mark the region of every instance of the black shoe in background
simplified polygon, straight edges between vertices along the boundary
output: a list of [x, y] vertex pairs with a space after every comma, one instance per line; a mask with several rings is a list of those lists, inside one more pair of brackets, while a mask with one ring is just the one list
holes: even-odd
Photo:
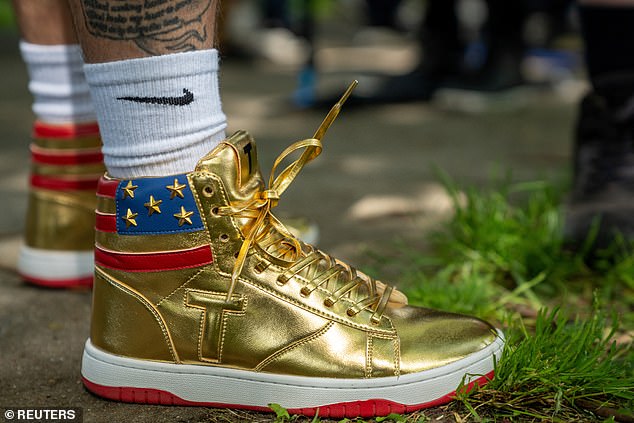
[[580, 114], [577, 125], [574, 155], [574, 179], [572, 191], [566, 208], [565, 237], [571, 247], [578, 248], [585, 244], [592, 229], [598, 230], [592, 246], [593, 251], [609, 247], [621, 234], [626, 240], [634, 240], [634, 94], [634, 76], [612, 76], [594, 84], [596, 90], [581, 101]]

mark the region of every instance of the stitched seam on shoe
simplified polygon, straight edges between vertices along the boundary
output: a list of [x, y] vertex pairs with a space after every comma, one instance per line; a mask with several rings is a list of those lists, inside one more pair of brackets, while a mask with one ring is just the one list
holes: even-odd
[[[202, 350], [203, 344], [203, 338], [206, 316], [206, 310], [200, 308], [199, 321], [199, 328], [198, 335], [197, 344], [198, 359], [202, 362], [212, 362], [212, 360], [203, 358]], [[187, 295], [185, 292], [184, 299], [185, 307], [187, 300]]]
[[218, 362], [222, 364], [222, 356], [224, 349], [224, 345], [226, 334], [226, 324], [230, 316], [244, 316], [246, 313], [246, 309], [248, 305], [248, 297], [243, 295], [242, 294], [243, 302], [243, 308], [240, 312], [229, 310], [223, 310], [222, 314], [221, 333], [222, 335], [219, 341]]
[[345, 320], [334, 314], [330, 315], [323, 312], [306, 304], [299, 302], [283, 293], [273, 290], [267, 286], [251, 280], [240, 277], [239, 279], [241, 282], [266, 292], [275, 297], [326, 319], [333, 320], [337, 322], [363, 331], [392, 339], [397, 335], [393, 327], [389, 330], [377, 330], [364, 325]]
[[324, 334], [335, 324], [331, 321], [326, 324], [326, 325], [309, 335], [284, 347], [270, 355], [260, 362], [253, 370], [258, 372], [263, 370], [266, 366], [277, 360], [287, 353], [295, 349], [321, 337]]
[[154, 317], [160, 327], [173, 359], [176, 363], [180, 363], [180, 361], [169, 332], [166, 323], [160, 313], [151, 302], [140, 293], [133, 289], [133, 288], [110, 276], [102, 269], [98, 266], [95, 266], [95, 272], [99, 273], [104, 279], [107, 282], [116, 288], [121, 290], [134, 297], [143, 305], [147, 308]]
[[[128, 206], [123, 204], [117, 197], [115, 197], [116, 213], [117, 218], [116, 223], [117, 232], [121, 236], [149, 235], [175, 234], [180, 233], [191, 233], [204, 231], [205, 227], [200, 228], [194, 227], [182, 229], [175, 229], [156, 231], [149, 230], [129, 232], [123, 233], [119, 232], [119, 218], [123, 218], [124, 214], [124, 209], [132, 210]], [[191, 186], [190, 189], [191, 192]]]
[[[220, 189], [220, 193], [224, 204], [229, 204], [230, 202], [226, 193], [222, 179], [218, 177], [214, 174], [206, 172], [194, 172], [187, 176], [192, 178], [192, 184], [195, 186], [193, 179], [194, 176], [201, 177], [209, 177], [215, 180], [218, 185]], [[235, 229], [241, 232], [239, 228], [231, 218], [231, 222]], [[202, 203], [198, 197], [197, 198], [198, 202], [202, 205]], [[206, 228], [209, 229], [209, 227]]]
[[[213, 251], [210, 245], [200, 245], [202, 246], [192, 248], [185, 250], [168, 250], [148, 252], [136, 253], [127, 253], [125, 254], [138, 255], [170, 253], [177, 253], [181, 255], [181, 257], [185, 256], [189, 256], [197, 254], [195, 250], [199, 249], [203, 247], [209, 246], [212, 254], [212, 263], [213, 261]], [[167, 269], [163, 269], [160, 271], [171, 271], [189, 269], [207, 266], [210, 262], [206, 263], [195, 263], [181, 266], [173, 267]], [[105, 247], [100, 244], [95, 243], [95, 247], [105, 253], [111, 253], [118, 254], [119, 252]], [[101, 266], [106, 268], [118, 270], [123, 270], [119, 267], [111, 267], [103, 263], [100, 263]], [[157, 271], [156, 269], [152, 269], [152, 271]]]
[[[196, 188], [195, 184], [193, 180], [192, 174], [188, 174], [187, 177], [191, 192], [195, 199], [204, 228], [207, 229], [206, 232], [210, 246], [211, 246], [211, 237], [209, 233], [209, 228], [206, 217], [205, 213], [200, 213], [200, 211], [204, 211], [204, 207], [203, 207], [198, 194], [195, 188]], [[198, 173], [195, 174], [198, 175]]]
[[[245, 315], [248, 302], [248, 298], [241, 294], [234, 294], [234, 297], [239, 297], [243, 302], [242, 310], [237, 311], [222, 309], [219, 334], [223, 335], [218, 340], [218, 345], [217, 358], [215, 359], [205, 358], [202, 353], [203, 337], [205, 321], [204, 316], [206, 316], [207, 310], [199, 307], [193, 307], [201, 310], [201, 314], [199, 327], [198, 344], [198, 357], [201, 362], [212, 363], [221, 363], [223, 349], [226, 332], [226, 323], [230, 315], [237, 316], [241, 316]], [[185, 295], [183, 297], [183, 307], [188, 308], [193, 308], [187, 302], [187, 292], [196, 292], [204, 294], [216, 294], [220, 296], [226, 295], [225, 293], [217, 291], [210, 291], [198, 289], [190, 289], [185, 291]], [[206, 329], [210, 330], [213, 328], [208, 328]]]
[[366, 333], [366, 357], [365, 374], [365, 378], [370, 378], [372, 375], [372, 370], [373, 348], [373, 339], [371, 335]]
[[398, 377], [399, 375], [400, 377], [400, 337], [396, 336], [393, 340], [394, 350], [394, 375]]
[[[198, 213], [201, 218], [202, 228], [198, 228], [194, 227], [190, 228], [182, 228], [169, 230], [153, 231], [149, 230], [145, 231], [136, 231], [131, 234], [122, 234], [125, 235], [152, 235], [167, 234], [189, 232], [195, 232], [204, 231], [206, 227], [204, 220], [203, 213], [199, 213], [202, 209], [197, 198], [197, 195], [194, 184], [190, 181], [190, 175], [186, 175], [189, 190], [191, 191], [198, 209]], [[116, 207], [116, 214], [118, 218], [124, 214], [123, 209], [130, 208], [120, 202], [117, 193], [114, 200]], [[117, 218], [116, 225], [119, 230], [119, 221]], [[121, 183], [124, 181], [122, 178]], [[118, 192], [119, 187], [117, 189]]]
[[193, 280], [197, 277], [204, 271], [204, 266], [203, 268], [199, 270], [186, 281], [182, 284], [176, 288], [170, 293], [159, 301], [156, 305], [157, 307], [174, 295], [177, 291], [182, 289]]
[[[193, 172], [188, 175], [188, 179], [191, 175], [192, 180], [192, 184], [195, 186], [193, 182], [193, 176], [204, 177], [209, 177], [213, 179], [217, 182], [224, 205], [229, 203], [229, 201], [222, 180], [214, 174], [207, 172], [199, 172]], [[207, 234], [212, 251], [212, 252], [216, 258], [215, 253], [213, 246], [214, 244], [210, 233], [211, 229], [205, 218], [205, 222], [204, 223]], [[218, 260], [213, 260], [213, 266], [219, 274], [227, 276], [231, 276], [231, 273], [226, 272], [222, 271], [218, 265]], [[244, 241], [241, 230], [237, 226], [232, 218], [229, 218], [232, 225], [237, 231]], [[198, 197], [197, 200], [201, 206], [201, 209], [204, 210], [201, 203]], [[222, 218], [227, 218], [227, 216], [223, 216]]]
[[[286, 294], [275, 291], [271, 291], [267, 286], [259, 284], [258, 282], [252, 281], [252, 285], [260, 287], [276, 296], [283, 296], [283, 299], [287, 299], [294, 304], [308, 310], [319, 314], [320, 316], [328, 318], [335, 319], [340, 322], [372, 333], [384, 333], [388, 330], [384, 330], [380, 332], [375, 332], [376, 329], [344, 320], [339, 317], [334, 317], [319, 310], [298, 302], [291, 298], [286, 296]], [[319, 287], [315, 289], [318, 290], [323, 294], [327, 296], [331, 295], [333, 293], [323, 288]], [[339, 300], [345, 302], [351, 305], [355, 305], [355, 302], [344, 297]], [[295, 275], [292, 277], [301, 279], [301, 282], [308, 283], [307, 279], [300, 275]], [[284, 271], [284, 269], [272, 262], [269, 267], [274, 267], [279, 271]], [[396, 332], [390, 320], [386, 316], [382, 316], [390, 322], [391, 332]], [[258, 259], [263, 259], [259, 254]], [[244, 281], [248, 283], [248, 281], [241, 278]]]

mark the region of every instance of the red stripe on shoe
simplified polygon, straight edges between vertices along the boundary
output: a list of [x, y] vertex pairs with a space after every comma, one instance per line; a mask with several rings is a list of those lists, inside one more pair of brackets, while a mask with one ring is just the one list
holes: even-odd
[[116, 215], [112, 214], [107, 214], [101, 213], [97, 211], [96, 214], [96, 221], [95, 228], [97, 231], [114, 233], [117, 231], [116, 220]]
[[100, 149], [92, 149], [85, 151], [66, 151], [42, 149], [32, 144], [31, 149], [31, 156], [34, 163], [52, 165], [70, 165], [93, 164], [98, 164], [103, 162], [103, 155]]
[[63, 178], [51, 176], [39, 175], [31, 175], [30, 183], [32, 187], [45, 189], [62, 191], [71, 190], [90, 190], [94, 191], [97, 187], [98, 183], [98, 177], [80, 178]]
[[119, 184], [119, 180], [106, 179], [105, 177], [101, 177], [98, 184], [97, 191], [97, 195], [103, 197], [110, 198], [114, 199], [116, 196], [116, 192]]
[[150, 272], [174, 270], [197, 267], [209, 264], [213, 262], [213, 256], [209, 244], [196, 248], [185, 250], [165, 252], [135, 253], [123, 253], [105, 250], [97, 246], [95, 248], [95, 263], [103, 267], [131, 272]]
[[70, 289], [79, 288], [88, 288], [93, 286], [93, 276], [64, 279], [49, 279], [39, 278], [27, 275], [21, 274], [20, 275], [24, 281], [30, 284], [48, 288]]
[[97, 123], [71, 124], [64, 124], [60, 125], [48, 124], [40, 121], [36, 121], [33, 126], [32, 136], [36, 138], [48, 138], [71, 139], [84, 136], [99, 136], [99, 127]]
[[[307, 408], [295, 408], [289, 407], [287, 411], [291, 414], [299, 414], [310, 417], [317, 415], [323, 418], [340, 419], [347, 418], [354, 419], [386, 416], [393, 413], [398, 414], [409, 413], [419, 410], [438, 406], [450, 402], [455, 398], [457, 392], [453, 391], [434, 400], [418, 404], [403, 404], [384, 399], [376, 399], [328, 404]], [[215, 407], [241, 409], [272, 412], [271, 408], [249, 405], [190, 401], [164, 390], [140, 387], [123, 387], [100, 385], [92, 382], [82, 376], [82, 382], [88, 390], [99, 396], [112, 400], [131, 403]], [[468, 391], [472, 389], [477, 385], [482, 386], [492, 380], [494, 372], [490, 372], [467, 385], [463, 388]]]
[[[433, 400], [417, 404], [402, 404], [390, 400], [380, 399], [376, 399], [330, 404], [318, 407], [310, 408], [293, 408], [289, 407], [287, 411], [291, 414], [299, 414], [313, 418], [319, 412], [319, 417], [336, 419], [347, 418], [358, 418], [356, 417], [368, 418], [382, 416], [386, 416], [393, 413], [398, 414], [410, 413], [416, 411], [442, 405], [450, 402], [456, 398], [456, 391], [453, 391]], [[462, 388], [463, 393], [468, 393], [477, 386], [483, 386], [493, 379], [494, 375], [494, 370], [484, 375], [479, 377]]]

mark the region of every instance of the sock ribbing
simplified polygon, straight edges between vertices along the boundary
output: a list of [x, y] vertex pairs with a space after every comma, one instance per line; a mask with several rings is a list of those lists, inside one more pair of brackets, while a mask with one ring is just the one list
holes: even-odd
[[38, 120], [50, 123], [71, 123], [94, 122], [96, 118], [93, 107], [88, 86], [83, 73], [83, 62], [79, 45], [44, 45], [32, 44], [22, 40], [20, 44], [21, 53], [29, 75], [29, 90], [34, 98], [32, 109]]
[[215, 49], [189, 52], [95, 64], [86, 64], [84, 68], [95, 105], [104, 145], [103, 151], [106, 167], [112, 176], [122, 178], [149, 176], [162, 176], [192, 171], [199, 159], [225, 138], [226, 118], [222, 111], [218, 82], [218, 53]]

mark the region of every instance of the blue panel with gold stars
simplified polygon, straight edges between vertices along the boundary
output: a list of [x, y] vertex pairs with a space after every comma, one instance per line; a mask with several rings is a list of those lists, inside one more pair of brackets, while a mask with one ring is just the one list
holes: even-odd
[[116, 198], [117, 220], [117, 232], [121, 234], [160, 234], [198, 231], [203, 229], [203, 224], [192, 192], [188, 183], [187, 176], [183, 174], [159, 178], [143, 178], [121, 181], [117, 187]]

